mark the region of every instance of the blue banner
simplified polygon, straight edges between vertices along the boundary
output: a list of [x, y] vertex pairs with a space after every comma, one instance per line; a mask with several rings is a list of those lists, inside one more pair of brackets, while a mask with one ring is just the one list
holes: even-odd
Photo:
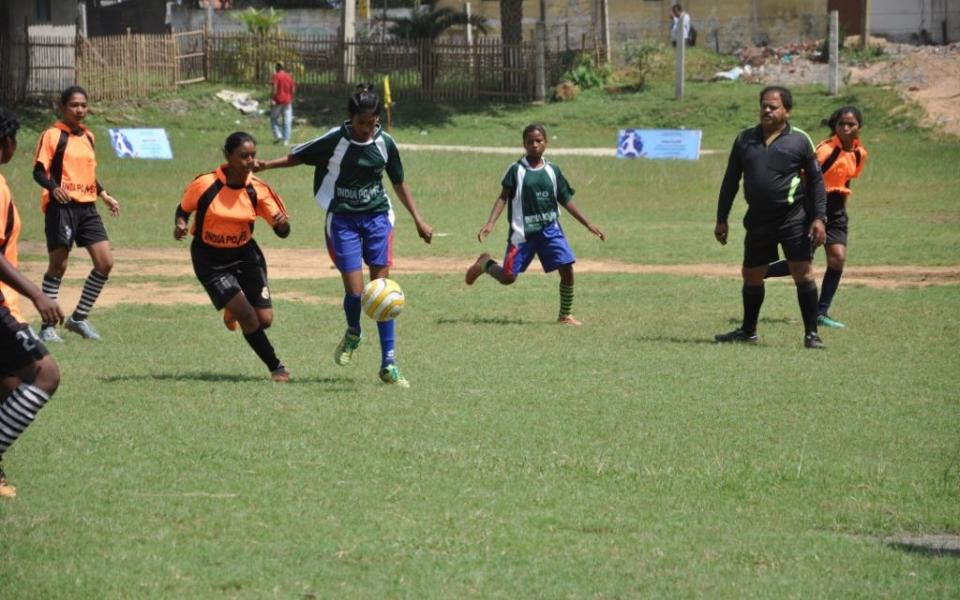
[[148, 159], [173, 159], [172, 151], [165, 129], [108, 129], [111, 144], [117, 156], [121, 158], [126, 157]]
[[678, 159], [683, 160], [699, 160], [702, 130], [633, 129], [624, 129], [619, 131], [617, 154], [618, 158]]

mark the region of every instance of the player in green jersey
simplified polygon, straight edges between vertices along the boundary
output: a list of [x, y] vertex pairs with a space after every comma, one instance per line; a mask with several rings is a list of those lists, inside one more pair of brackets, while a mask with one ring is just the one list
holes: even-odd
[[605, 240], [605, 234], [582, 214], [573, 201], [574, 192], [558, 166], [542, 158], [548, 142], [544, 126], [532, 123], [523, 130], [523, 142], [527, 154], [509, 167], [501, 183], [503, 189], [495, 202], [487, 222], [478, 233], [477, 238], [481, 243], [489, 235], [504, 208], [508, 209], [510, 231], [503, 265], [498, 265], [486, 251], [467, 270], [465, 281], [470, 286], [485, 272], [504, 285], [511, 285], [520, 273], [525, 271], [536, 254], [545, 272], [558, 271], [560, 276], [560, 306], [558, 322], [573, 325], [582, 324], [572, 314], [574, 291], [574, 255], [559, 223], [560, 206], [564, 208], [578, 221], [601, 240]]
[[[348, 100], [348, 120], [320, 137], [295, 147], [288, 156], [268, 161], [259, 161], [254, 171], [305, 164], [315, 167], [313, 191], [317, 204], [327, 212], [325, 232], [328, 252], [341, 274], [345, 292], [343, 306], [346, 317], [347, 329], [334, 354], [336, 364], [343, 366], [350, 362], [361, 341], [361, 295], [364, 284], [362, 265], [368, 264], [371, 279], [388, 278], [392, 259], [394, 211], [381, 179], [386, 171], [394, 191], [413, 219], [420, 237], [427, 243], [431, 243], [433, 231], [420, 214], [406, 181], [396, 142], [379, 124], [381, 101], [372, 86], [361, 86]], [[394, 321], [377, 322], [381, 348], [380, 380], [401, 387], [410, 387], [396, 365]]]

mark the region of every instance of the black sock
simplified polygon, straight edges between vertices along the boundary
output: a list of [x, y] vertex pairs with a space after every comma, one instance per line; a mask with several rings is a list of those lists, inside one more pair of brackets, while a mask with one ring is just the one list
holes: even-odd
[[834, 296], [838, 288], [842, 274], [842, 269], [838, 270], [828, 268], [825, 273], [821, 287], [818, 311], [818, 315], [826, 315], [832, 302]]
[[804, 324], [805, 332], [817, 332], [817, 288], [815, 282], [796, 283], [798, 299]]
[[760, 309], [764, 300], [765, 292], [765, 288], [762, 284], [758, 286], [749, 286], [745, 284], [742, 289], [743, 307], [744, 314], [742, 328], [745, 332], [752, 333], [756, 332]]
[[250, 346], [271, 372], [280, 366], [280, 361], [277, 357], [273, 348], [265, 333], [265, 331], [262, 327], [250, 334], [244, 333], [244, 338]]
[[781, 260], [770, 264], [769, 264], [765, 278], [778, 277], [786, 276], [790, 274], [789, 266], [786, 260]]

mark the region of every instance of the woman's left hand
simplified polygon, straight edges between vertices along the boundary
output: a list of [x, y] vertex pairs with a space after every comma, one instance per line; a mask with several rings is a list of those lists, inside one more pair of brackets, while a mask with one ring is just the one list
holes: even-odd
[[120, 210], [119, 202], [114, 198], [110, 195], [105, 192], [101, 193], [101, 197], [108, 206], [110, 211], [113, 216], [119, 216]]

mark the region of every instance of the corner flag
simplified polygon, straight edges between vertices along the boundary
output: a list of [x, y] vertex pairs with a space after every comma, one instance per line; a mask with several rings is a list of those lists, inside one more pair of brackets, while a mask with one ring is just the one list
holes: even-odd
[[384, 106], [388, 108], [392, 106], [392, 97], [389, 79], [389, 76], [385, 76], [383, 81], [384, 95]]

